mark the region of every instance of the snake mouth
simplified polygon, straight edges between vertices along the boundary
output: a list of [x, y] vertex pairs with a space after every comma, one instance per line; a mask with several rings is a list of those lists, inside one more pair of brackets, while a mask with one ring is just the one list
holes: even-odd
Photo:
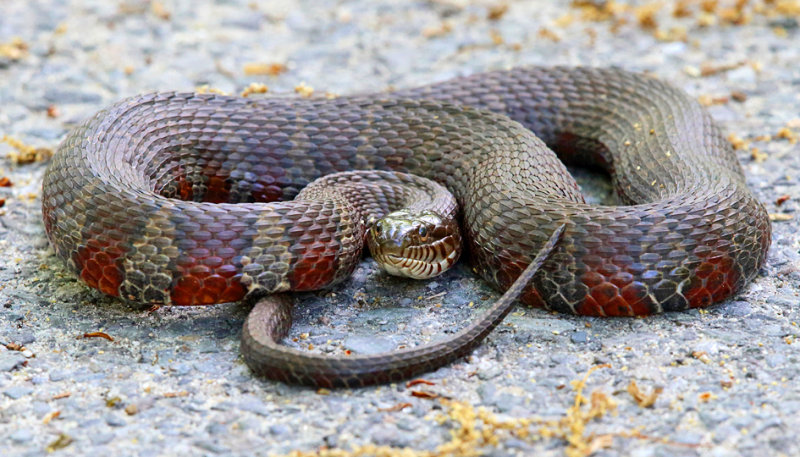
[[453, 237], [446, 237], [428, 245], [408, 247], [396, 252], [385, 252], [373, 253], [374, 258], [387, 273], [398, 276], [403, 276], [415, 279], [428, 279], [439, 275], [449, 269], [458, 259], [461, 250], [455, 248]]

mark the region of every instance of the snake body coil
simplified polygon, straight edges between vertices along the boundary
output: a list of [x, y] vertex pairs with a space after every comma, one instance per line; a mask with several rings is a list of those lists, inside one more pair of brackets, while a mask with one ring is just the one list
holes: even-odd
[[[526, 303], [569, 313], [612, 316], [639, 315], [704, 306], [731, 296], [752, 278], [764, 261], [771, 240], [768, 214], [747, 187], [735, 153], [707, 112], [683, 92], [655, 79], [614, 69], [564, 68], [521, 68], [477, 75], [387, 95], [342, 97], [334, 100], [254, 99], [186, 93], [160, 93], [133, 97], [104, 110], [71, 132], [48, 168], [43, 184], [43, 211], [46, 231], [56, 251], [87, 284], [111, 295], [137, 302], [188, 305], [235, 301], [254, 288], [268, 293], [324, 288], [347, 277], [360, 257], [362, 230], [346, 204], [335, 197], [289, 202], [309, 181], [336, 171], [376, 169], [413, 173], [441, 183], [455, 195], [462, 212], [466, 246], [478, 274], [501, 291], [508, 288], [559, 225], [567, 225], [561, 241], [520, 298]], [[605, 168], [625, 206], [589, 206], [563, 164], [546, 146], [552, 147], [563, 161]]]

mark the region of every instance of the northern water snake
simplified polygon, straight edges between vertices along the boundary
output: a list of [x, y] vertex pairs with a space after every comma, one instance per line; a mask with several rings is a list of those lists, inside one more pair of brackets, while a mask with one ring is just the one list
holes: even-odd
[[[292, 198], [311, 180], [339, 170], [380, 169], [414, 173], [435, 180], [452, 191], [461, 207], [465, 242], [476, 272], [498, 290], [507, 290], [558, 226], [567, 225], [562, 239], [521, 296], [522, 302], [564, 312], [604, 316], [639, 315], [704, 306], [731, 296], [753, 277], [765, 260], [772, 233], [766, 211], [747, 187], [735, 153], [707, 112], [682, 91], [651, 77], [615, 69], [533, 67], [491, 72], [391, 94], [306, 100], [279, 98], [259, 100], [189, 93], [156, 93], [129, 98], [97, 114], [69, 134], [45, 174], [42, 199], [45, 228], [56, 251], [86, 283], [106, 293], [135, 302], [194, 305], [240, 300], [251, 289], [269, 293], [323, 288], [346, 278], [360, 256], [354, 222], [341, 215], [335, 202], [275, 202]], [[625, 206], [588, 206], [566, 168], [545, 144], [554, 149], [563, 161], [605, 168]]]

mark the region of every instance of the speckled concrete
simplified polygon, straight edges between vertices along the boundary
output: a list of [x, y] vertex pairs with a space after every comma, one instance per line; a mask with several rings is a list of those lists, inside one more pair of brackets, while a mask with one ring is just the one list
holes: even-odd
[[[264, 82], [274, 92], [289, 92], [302, 81], [319, 92], [346, 93], [412, 86], [485, 70], [529, 64], [613, 65], [652, 73], [698, 96], [746, 96], [709, 107], [719, 124], [742, 139], [771, 134], [772, 139], [752, 142], [766, 158], [754, 161], [749, 148], [739, 151], [749, 183], [770, 211], [794, 219], [774, 223], [774, 239], [768, 263], [754, 283], [734, 299], [709, 309], [640, 319], [587, 319], [520, 308], [469, 357], [426, 376], [436, 386], [390, 386], [326, 393], [253, 379], [239, 354], [240, 326], [249, 309], [240, 303], [190, 309], [163, 308], [153, 312], [132, 308], [79, 284], [50, 250], [41, 223], [39, 195], [44, 163], [19, 166], [0, 158], [0, 177], [7, 176], [14, 186], [0, 188], [0, 298], [0, 429], [0, 456], [63, 455], [259, 455], [370, 443], [426, 450], [448, 441], [453, 422], [435, 420], [442, 408], [438, 401], [413, 397], [410, 390], [425, 390], [487, 408], [505, 417], [561, 417], [573, 400], [570, 384], [598, 362], [611, 364], [590, 377], [587, 389], [602, 391], [618, 403], [617, 412], [590, 424], [589, 433], [618, 433], [640, 427], [643, 434], [670, 442], [619, 437], [595, 455], [674, 456], [799, 455], [800, 391], [798, 380], [800, 261], [797, 209], [800, 196], [800, 147], [775, 135], [787, 123], [800, 134], [800, 42], [797, 18], [756, 16], [749, 25], [697, 27], [697, 18], [672, 19], [666, 7], [656, 17], [658, 30], [688, 26], [688, 41], [659, 41], [627, 12], [628, 23], [611, 30], [610, 22], [588, 22], [564, 2], [513, 2], [501, 19], [488, 20], [491, 3], [460, 1], [275, 1], [164, 2], [87, 0], [0, 2], [0, 45], [19, 35], [29, 48], [18, 58], [0, 56], [0, 131], [33, 145], [54, 148], [71, 125], [117, 99], [148, 90], [191, 89], [205, 84], [236, 93], [252, 82]], [[300, 295], [292, 345], [331, 353], [379, 351], [409, 342], [424, 342], [452, 331], [497, 297], [463, 265], [429, 283], [387, 278], [367, 258], [349, 282], [331, 291]], [[557, 439], [527, 440], [512, 438], [480, 450], [487, 455], [564, 455], [565, 443]], [[608, 180], [583, 170], [579, 178], [593, 202], [609, 200]], [[664, 388], [652, 408], [640, 408], [626, 390], [632, 379], [645, 390]], [[242, 67], [249, 62], [285, 63], [289, 70], [277, 76], [246, 76]], [[99, 330], [115, 340], [79, 337]], [[708, 64], [734, 68], [702, 75]], [[412, 405], [400, 411], [381, 411], [401, 403]], [[27, 351], [5, 349], [8, 343], [23, 345]], [[0, 143], [0, 156], [12, 149]], [[554, 42], [542, 28], [561, 38]], [[780, 195], [791, 198], [777, 207]]]

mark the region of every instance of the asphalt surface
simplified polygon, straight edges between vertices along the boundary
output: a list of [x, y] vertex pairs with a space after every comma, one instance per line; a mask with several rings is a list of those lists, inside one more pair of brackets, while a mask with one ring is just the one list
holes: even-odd
[[[478, 72], [521, 65], [608, 65], [652, 73], [698, 97], [737, 144], [749, 184], [775, 218], [770, 258], [756, 280], [736, 297], [706, 310], [635, 319], [598, 319], [561, 315], [520, 307], [471, 356], [424, 376], [434, 385], [392, 385], [328, 393], [254, 379], [239, 355], [240, 328], [249, 308], [241, 303], [194, 308], [136, 309], [84, 286], [50, 250], [41, 221], [39, 190], [46, 160], [22, 165], [5, 155], [20, 155], [10, 143], [0, 143], [0, 175], [12, 183], [0, 191], [0, 363], [0, 455], [262, 455], [329, 449], [329, 455], [410, 455], [518, 455], [679, 456], [799, 455], [800, 389], [798, 382], [800, 247], [798, 230], [800, 147], [791, 139], [800, 134], [800, 6], [797, 1], [751, 2], [740, 15], [724, 0], [711, 13], [688, 1], [685, 15], [673, 2], [627, 9], [614, 4], [592, 8], [542, 1], [498, 3], [458, 1], [245, 2], [44, 1], [0, 3], [0, 133], [34, 147], [54, 149], [71, 126], [121, 97], [152, 90], [190, 90], [203, 86], [237, 94], [253, 83], [267, 84], [270, 94], [293, 93], [302, 82], [318, 94], [367, 92], [414, 86]], [[370, 353], [444, 337], [498, 297], [463, 265], [433, 281], [416, 282], [386, 277], [366, 258], [348, 283], [327, 292], [301, 294], [289, 345], [327, 353]], [[592, 420], [570, 409], [577, 394], [572, 385], [597, 364], [584, 389], [608, 410]], [[469, 412], [481, 406], [502, 420], [547, 419], [557, 422], [524, 426], [527, 433], [508, 434]], [[607, 177], [576, 169], [582, 187], [592, 202], [614, 202]], [[571, 424], [585, 427], [559, 437]], [[96, 331], [114, 338], [82, 337]], [[644, 392], [636, 400], [631, 380]], [[472, 423], [485, 437], [469, 433]]]

